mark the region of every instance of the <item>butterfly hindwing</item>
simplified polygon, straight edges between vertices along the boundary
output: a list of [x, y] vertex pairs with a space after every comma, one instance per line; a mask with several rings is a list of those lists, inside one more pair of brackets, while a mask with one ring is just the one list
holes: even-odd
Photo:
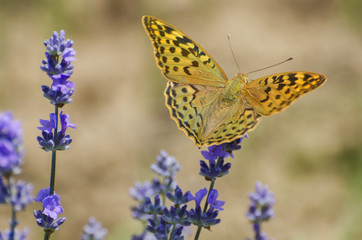
[[245, 108], [242, 106], [240, 106], [240, 111], [236, 114], [227, 122], [223, 123], [219, 126], [205, 139], [204, 144], [208, 146], [211, 145], [218, 145], [224, 143], [230, 142], [239, 138], [256, 127], [260, 120], [260, 115], [255, 112], [253, 108]]

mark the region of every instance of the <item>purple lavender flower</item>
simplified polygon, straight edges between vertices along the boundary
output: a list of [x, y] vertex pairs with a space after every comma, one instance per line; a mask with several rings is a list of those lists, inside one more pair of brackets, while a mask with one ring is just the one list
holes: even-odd
[[251, 202], [249, 210], [247, 216], [249, 220], [255, 223], [255, 222], [259, 222], [266, 221], [273, 217], [274, 215], [274, 211], [272, 208], [275, 202], [275, 199], [273, 193], [269, 191], [267, 186], [263, 186], [263, 188], [261, 182], [257, 182], [255, 185], [255, 192], [251, 192], [249, 195], [249, 198]]
[[63, 209], [60, 204], [60, 197], [54, 191], [54, 195], [50, 195], [50, 188], [45, 188], [47, 189], [41, 189], [38, 194], [35, 200], [37, 202], [42, 202], [43, 210], [34, 211], [34, 215], [36, 219], [38, 225], [44, 228], [44, 231], [48, 231], [52, 232], [58, 229], [61, 224], [63, 224], [66, 218], [58, 218], [58, 214], [59, 214], [63, 213]]
[[261, 224], [266, 221], [274, 217], [274, 211], [272, 208], [275, 202], [274, 194], [268, 190], [267, 186], [262, 187], [262, 185], [259, 181], [255, 185], [255, 192], [252, 192], [248, 195], [251, 202], [249, 209], [246, 215], [253, 225], [253, 229], [255, 233], [255, 240], [267, 240], [266, 234], [261, 232]]
[[210, 204], [210, 209], [212, 210], [216, 209], [220, 211], [224, 210], [223, 209], [222, 207], [225, 203], [226, 202], [217, 200], [218, 196], [218, 191], [214, 189], [213, 188], [210, 192], [207, 202]]
[[147, 206], [150, 203], [144, 203], [147, 198], [149, 199], [162, 192], [165, 192], [165, 187], [157, 180], [159, 179], [154, 179], [152, 183], [146, 181], [143, 184], [139, 182], [136, 182], [135, 187], [131, 188], [129, 192], [132, 198], [138, 201], [140, 203], [136, 206], [131, 208], [133, 217], [140, 220], [145, 221], [153, 217], [153, 215], [146, 213], [145, 210]]
[[132, 198], [138, 201], [144, 201], [146, 197], [150, 198], [155, 195], [155, 193], [152, 187], [151, 183], [146, 181], [143, 184], [139, 182], [136, 182], [135, 187], [134, 187], [129, 190], [129, 194], [130, 194]]
[[233, 157], [233, 155], [232, 151], [241, 149], [241, 145], [239, 145], [244, 137], [248, 137], [247, 136], [246, 134], [245, 136], [235, 140], [229, 143], [222, 143], [224, 144], [210, 146], [207, 151], [201, 151], [201, 153], [205, 159], [210, 160], [208, 161], [213, 161], [219, 158], [226, 158], [230, 156]]
[[13, 207], [14, 205], [14, 210], [17, 211], [22, 211], [25, 207], [26, 205], [30, 204], [33, 200], [32, 192], [33, 188], [33, 185], [29, 183], [27, 185], [23, 180], [22, 182], [21, 180], [17, 182], [16, 187], [16, 191], [14, 191], [14, 193], [10, 198], [10, 202]]
[[146, 230], [154, 234], [157, 240], [168, 240], [168, 234], [170, 230], [171, 226], [171, 225], [166, 222], [162, 219], [160, 221], [156, 221], [152, 219], [149, 219], [148, 222], [148, 226], [147, 224]]
[[200, 205], [202, 200], [206, 195], [207, 193], [207, 189], [206, 188], [199, 190], [195, 195], [195, 197], [190, 194], [189, 201], [194, 200], [195, 202], [195, 209], [191, 209], [189, 212], [189, 220], [191, 223], [200, 227], [204, 227], [208, 228], [213, 225], [217, 224], [221, 221], [217, 218], [219, 211], [223, 210], [222, 207], [223, 206], [225, 202], [217, 200], [218, 194], [217, 190], [211, 190], [208, 198], [207, 201], [210, 205], [210, 208], [205, 212], [203, 212]]
[[231, 157], [233, 157], [232, 151], [238, 150], [241, 149], [241, 145], [240, 145], [243, 139], [243, 138], [247, 138], [248, 136], [248, 134], [247, 134], [242, 137], [233, 141], [228, 143], [224, 143], [223, 146], [223, 150], [230, 153]]
[[210, 146], [207, 151], [201, 151], [201, 153], [206, 160], [208, 160], [208, 164], [206, 161], [200, 160], [200, 175], [205, 177], [206, 180], [210, 181], [215, 181], [219, 177], [227, 175], [231, 167], [231, 163], [224, 164], [224, 159], [230, 156], [233, 157], [233, 151], [241, 148], [241, 142], [243, 137], [240, 138], [229, 143], [222, 143], [224, 144]]
[[6, 203], [8, 198], [9, 198], [9, 194], [8, 190], [3, 181], [3, 179], [4, 178], [0, 177], [0, 204], [2, 204]]
[[107, 234], [107, 230], [103, 228], [101, 223], [96, 221], [97, 220], [93, 217], [91, 217], [88, 222], [87, 225], [84, 226], [82, 235], [81, 240], [103, 240]]
[[157, 240], [155, 236], [151, 233], [145, 230], [143, 233], [137, 235], [137, 234], [132, 235], [131, 240]]
[[228, 163], [224, 164], [224, 159], [220, 157], [216, 163], [215, 160], [210, 160], [209, 162], [209, 166], [205, 161], [201, 160], [200, 161], [200, 175], [205, 177], [206, 180], [211, 180], [215, 181], [217, 179], [216, 178], [224, 176], [228, 174], [231, 167], [231, 163]]
[[61, 30], [59, 34], [54, 31], [52, 37], [44, 41], [44, 45], [45, 45], [47, 49], [46, 56], [46, 60], [43, 59], [41, 69], [53, 80], [52, 87], [45, 86], [41, 86], [45, 97], [49, 99], [51, 103], [61, 107], [65, 104], [72, 102], [70, 98], [74, 92], [74, 83], [68, 80], [73, 72], [73, 67], [72, 63], [75, 59], [74, 57], [76, 53], [72, 47], [74, 42], [69, 39], [65, 40], [65, 31]]
[[152, 215], [162, 214], [164, 207], [164, 206], [158, 194], [157, 196], [156, 194], [153, 204], [150, 198], [145, 198], [144, 205], [144, 212], [148, 214], [154, 214]]
[[63, 213], [63, 209], [60, 204], [60, 196], [56, 194], [53, 194], [43, 199], [42, 203], [43, 207], [43, 214], [55, 219], [59, 216], [57, 215]]
[[29, 234], [29, 230], [30, 229], [26, 228], [22, 231], [16, 230], [15, 233], [12, 232], [8, 230], [3, 231], [2, 234], [0, 231], [0, 240], [7, 240], [11, 239], [10, 236], [12, 234], [14, 234], [13, 237], [14, 240], [26, 240], [27, 238], [28, 232]]
[[70, 115], [65, 114], [64, 115], [62, 110], [60, 113], [60, 115], [61, 131], [64, 135], [68, 127], [75, 129], [76, 128], [76, 124], [74, 124], [70, 123], [69, 116]]
[[43, 214], [41, 210], [34, 210], [34, 215], [36, 219], [37, 225], [43, 228], [44, 228], [44, 232], [48, 232], [51, 233], [59, 229], [60, 225], [61, 225], [65, 222], [66, 218], [65, 217], [57, 218], [59, 219], [54, 219], [48, 216]]
[[43, 126], [39, 127], [38, 128], [38, 129], [43, 131], [47, 133], [52, 133], [53, 129], [57, 128], [56, 127], [56, 125], [57, 117], [55, 113], [50, 113], [49, 116], [50, 120], [49, 121], [47, 120], [40, 119], [40, 124]]
[[218, 224], [221, 220], [217, 218], [219, 211], [217, 210], [213, 210], [209, 209], [207, 212], [203, 213], [200, 206], [193, 209], [192, 208], [189, 212], [189, 221], [193, 224], [198, 226], [201, 227], [209, 228], [210, 226]]
[[167, 208], [164, 208], [162, 216], [162, 219], [166, 222], [170, 224], [179, 224], [183, 226], [189, 226], [190, 224], [188, 217], [187, 205], [184, 205], [184, 206], [180, 208], [171, 206], [169, 211]]
[[172, 177], [180, 170], [180, 166], [175, 158], [176, 157], [168, 156], [168, 155], [166, 151], [162, 150], [157, 158], [156, 163], [152, 164], [151, 166], [151, 170], [163, 177]]
[[0, 112], [0, 176], [9, 176], [15, 173], [16, 174], [20, 173], [20, 165], [22, 164], [23, 160], [22, 133], [21, 125], [19, 121], [14, 120], [12, 114], [9, 112]]
[[208, 150], [206, 151], [201, 151], [201, 153], [205, 159], [210, 160], [208, 161], [213, 161], [219, 158], [219, 157], [223, 158], [227, 158], [227, 157], [231, 156], [230, 153], [227, 152], [223, 150], [222, 144], [220, 145], [215, 145], [208, 147]]
[[189, 199], [190, 195], [192, 196], [190, 192], [191, 191], [188, 191], [184, 194], [183, 194], [181, 189], [177, 186], [175, 190], [175, 193], [173, 194], [170, 192], [169, 191], [166, 195], [169, 200], [173, 202], [177, 206], [185, 204], [190, 201]]
[[202, 188], [204, 189], [201, 189], [197, 192], [196, 193], [194, 197], [191, 193], [188, 196], [188, 200], [190, 201], [194, 200], [195, 201], [195, 205], [196, 207], [200, 207], [201, 202], [204, 197], [206, 196], [207, 192], [208, 192], [206, 188]]
[[65, 150], [69, 149], [69, 146], [72, 141], [69, 135], [64, 135], [68, 127], [75, 128], [75, 124], [70, 123], [69, 119], [69, 115], [65, 114], [64, 115], [62, 110], [60, 113], [60, 120], [61, 130], [57, 132], [57, 138], [55, 141], [53, 132], [55, 131], [56, 127], [56, 123], [57, 119], [56, 114], [52, 113], [50, 115], [50, 120], [44, 120], [40, 119], [40, 123], [42, 126], [37, 128], [42, 131], [42, 137], [38, 136], [37, 139], [41, 147], [46, 151], [61, 150]]

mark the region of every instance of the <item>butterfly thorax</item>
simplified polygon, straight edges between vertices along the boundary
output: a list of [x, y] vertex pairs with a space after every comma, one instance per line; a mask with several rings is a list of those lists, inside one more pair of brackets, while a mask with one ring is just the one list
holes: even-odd
[[236, 100], [234, 99], [240, 99], [240, 95], [242, 94], [242, 90], [246, 84], [247, 80], [246, 76], [243, 74], [238, 74], [232, 78], [227, 84], [224, 92], [222, 101], [226, 103], [230, 103], [234, 101]]

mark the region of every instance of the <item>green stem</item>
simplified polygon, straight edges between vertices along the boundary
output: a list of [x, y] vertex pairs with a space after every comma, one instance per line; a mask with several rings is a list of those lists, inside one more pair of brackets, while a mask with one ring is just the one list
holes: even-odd
[[[11, 204], [11, 214], [10, 229], [9, 240], [14, 240], [15, 238], [15, 227], [17, 226], [16, 213], [14, 205]], [[10, 198], [12, 197], [14, 188], [14, 181], [12, 177], [10, 177], [8, 178], [9, 188], [9, 192]]]
[[[52, 153], [51, 167], [50, 182], [50, 195], [52, 195], [54, 194], [55, 184], [56, 166], [56, 150], [54, 149], [53, 148]], [[59, 113], [57, 105], [56, 107], [55, 105], [56, 124], [53, 135], [54, 137], [54, 147], [56, 148], [58, 145], [58, 140], [57, 142], [58, 136], [58, 125]], [[48, 240], [50, 237], [50, 233], [49, 235], [46, 231], [44, 234], [44, 240]]]
[[[209, 190], [207, 196], [204, 207], [203, 212], [204, 214], [207, 211], [208, 203], [207, 201], [209, 197], [209, 195], [212, 189], [214, 188], [215, 180], [212, 180], [210, 184]], [[197, 232], [196, 232], [194, 240], [198, 240], [199, 237], [202, 229], [202, 226], [198, 226]]]
[[[53, 195], [54, 193], [55, 184], [56, 166], [56, 150], [53, 149], [52, 152], [51, 170], [50, 181], [50, 195]], [[54, 142], [56, 148], [58, 144], [57, 138], [58, 132], [58, 108], [59, 107], [55, 106], [56, 124], [54, 131]]]
[[44, 240], [48, 240], [49, 238], [49, 236], [46, 232], [44, 235]]
[[174, 239], [172, 238], [175, 230], [176, 228], [176, 224], [173, 224], [172, 226], [172, 230], [170, 236], [169, 235], [169, 240], [170, 240]]

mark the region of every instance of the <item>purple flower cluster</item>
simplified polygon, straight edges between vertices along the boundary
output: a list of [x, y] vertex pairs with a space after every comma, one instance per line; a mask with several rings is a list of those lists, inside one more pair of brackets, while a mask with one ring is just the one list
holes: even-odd
[[60, 107], [64, 105], [72, 102], [71, 96], [73, 95], [74, 91], [74, 83], [68, 80], [73, 72], [73, 67], [72, 63], [75, 59], [74, 57], [76, 53], [72, 47], [73, 45], [73, 41], [69, 39], [65, 40], [65, 31], [61, 30], [59, 34], [55, 31], [53, 32], [53, 36], [48, 39], [50, 40], [45, 40], [44, 44], [47, 50], [45, 54], [46, 58], [42, 63], [41, 69], [53, 80], [51, 87], [45, 86], [43, 84], [42, 89], [45, 97], [51, 101], [51, 103]]
[[24, 210], [25, 207], [30, 204], [33, 200], [32, 191], [33, 193], [33, 185], [20, 180], [16, 183], [15, 187], [15, 191], [12, 191], [12, 196], [10, 196], [10, 203], [14, 208], [15, 211], [20, 211]]
[[42, 61], [41, 69], [51, 78], [52, 82], [51, 86], [41, 86], [45, 97], [50, 100], [51, 104], [55, 105], [54, 113], [50, 113], [49, 120], [40, 119], [41, 126], [37, 128], [42, 131], [42, 136], [37, 137], [38, 142], [43, 150], [52, 152], [51, 159], [50, 182], [50, 187], [39, 191], [38, 195], [35, 201], [42, 203], [43, 210], [34, 210], [34, 215], [38, 225], [44, 229], [45, 234], [44, 239], [49, 239], [50, 235], [62, 225], [66, 218], [62, 217], [58, 218], [59, 214], [63, 213], [63, 209], [60, 204], [60, 196], [56, 194], [54, 190], [55, 182], [56, 156], [57, 151], [67, 150], [72, 141], [69, 134], [65, 134], [68, 128], [75, 128], [74, 124], [70, 123], [69, 116], [62, 111], [58, 112], [64, 105], [72, 102], [71, 96], [74, 94], [74, 83], [69, 80], [73, 72], [73, 67], [72, 62], [76, 53], [72, 47], [74, 42], [69, 39], [65, 39], [65, 31], [61, 30], [59, 34], [54, 31], [52, 37], [44, 41], [46, 48], [45, 55], [46, 59]]
[[56, 114], [52, 113], [50, 115], [50, 120], [40, 120], [41, 127], [38, 127], [39, 130], [42, 130], [42, 137], [38, 136], [37, 139], [41, 147], [46, 151], [61, 150], [65, 150], [69, 149], [69, 146], [72, 141], [69, 134], [65, 134], [68, 127], [75, 128], [75, 124], [70, 123], [69, 119], [69, 115], [65, 114], [64, 115], [62, 110], [60, 113], [60, 121], [61, 129], [57, 131], [56, 139], [54, 139], [54, 135], [56, 135], [52, 133], [55, 132], [57, 128], [57, 118]]
[[103, 240], [107, 234], [107, 230], [103, 228], [101, 223], [96, 221], [97, 220], [93, 217], [92, 216], [87, 224], [87, 225], [84, 226], [82, 235], [81, 240]]
[[[214, 189], [209, 192], [206, 188], [199, 191], [194, 196], [188, 191], [184, 194], [180, 187], [176, 185], [175, 174], [179, 171], [180, 167], [175, 158], [168, 155], [165, 151], [162, 150], [155, 163], [151, 165], [151, 169], [156, 173], [162, 177], [162, 179], [155, 178], [152, 182], [145, 182], [144, 184], [136, 183], [136, 186], [130, 190], [130, 194], [139, 204], [132, 208], [133, 217], [140, 220], [146, 224], [146, 229], [139, 235], [134, 235], [132, 239], [150, 239], [150, 234], [152, 234], [154, 239], [184, 239], [188, 226], [193, 225], [206, 228], [219, 223], [220, 219], [217, 218], [218, 214], [225, 202], [218, 200], [218, 191]], [[209, 206], [203, 212], [201, 204], [206, 195], [205, 204]], [[190, 208], [190, 201], [195, 201], [195, 208]], [[165, 206], [167, 199], [172, 203], [170, 207]]]
[[249, 209], [247, 213], [247, 217], [253, 225], [253, 229], [255, 233], [255, 240], [267, 240], [266, 234], [261, 232], [261, 224], [266, 221], [274, 217], [274, 211], [272, 208], [275, 202], [274, 194], [268, 190], [268, 186], [262, 186], [261, 182], [257, 182], [255, 186], [255, 192], [252, 192], [248, 195], [251, 202]]
[[205, 177], [206, 180], [210, 181], [214, 181], [218, 178], [227, 175], [229, 170], [231, 167], [231, 163], [224, 164], [224, 159], [230, 156], [233, 157], [233, 151], [241, 149], [241, 142], [243, 137], [233, 141], [233, 142], [210, 146], [207, 151], [201, 151], [201, 153], [206, 160], [208, 160], [208, 164], [206, 161], [200, 160], [200, 175]]
[[8, 177], [13, 174], [16, 174], [20, 173], [20, 166], [23, 161], [23, 156], [22, 133], [22, 129], [21, 125], [19, 121], [14, 120], [12, 114], [9, 112], [0, 112], [0, 176]]
[[64, 217], [58, 218], [58, 214], [64, 213], [63, 212], [63, 208], [61, 207], [60, 200], [60, 196], [55, 193], [55, 191], [53, 195], [50, 195], [50, 188], [45, 188], [47, 189], [41, 189], [38, 194], [35, 200], [37, 202], [41, 202], [43, 207], [43, 210], [34, 210], [34, 215], [36, 219], [37, 224], [41, 227], [43, 227], [45, 232], [50, 233], [51, 233], [58, 229], [61, 224], [63, 224], [66, 218]]
[[38, 136], [37, 139], [41, 147], [46, 151], [67, 150], [72, 140], [69, 135], [66, 135], [66, 131], [68, 127], [75, 128], [75, 125], [69, 122], [69, 115], [65, 114], [64, 115], [62, 110], [59, 117], [60, 120], [61, 130], [58, 130], [58, 107], [63, 107], [64, 105], [72, 102], [71, 96], [74, 94], [74, 83], [68, 80], [73, 72], [73, 67], [72, 63], [75, 59], [74, 57], [76, 53], [72, 47], [74, 42], [69, 39], [65, 40], [65, 31], [61, 30], [59, 34], [54, 31], [52, 37], [44, 41], [47, 51], [45, 52], [46, 58], [42, 63], [41, 69], [52, 79], [52, 83], [51, 87], [42, 85], [42, 89], [45, 97], [50, 100], [51, 104], [55, 104], [56, 108], [55, 113], [50, 113], [50, 120], [40, 120], [41, 125], [38, 129], [42, 130], [42, 137]]
[[4, 113], [0, 113], [0, 204], [8, 204], [11, 206], [12, 214], [10, 221], [10, 229], [0, 232], [0, 240], [17, 239], [26, 239], [27, 230], [21, 231], [15, 229], [18, 224], [18, 220], [16, 218], [16, 212], [24, 210], [25, 207], [33, 201], [32, 193], [33, 185], [20, 180], [16, 182], [13, 175], [21, 172], [20, 166], [23, 161], [22, 132], [22, 130], [20, 122], [15, 120], [10, 112], [6, 112]]
[[15, 230], [17, 231], [13, 232], [6, 230], [1, 233], [0, 234], [0, 240], [8, 240], [12, 239], [17, 240], [26, 240], [27, 238], [28, 232], [29, 232], [28, 228], [26, 228], [22, 231]]

